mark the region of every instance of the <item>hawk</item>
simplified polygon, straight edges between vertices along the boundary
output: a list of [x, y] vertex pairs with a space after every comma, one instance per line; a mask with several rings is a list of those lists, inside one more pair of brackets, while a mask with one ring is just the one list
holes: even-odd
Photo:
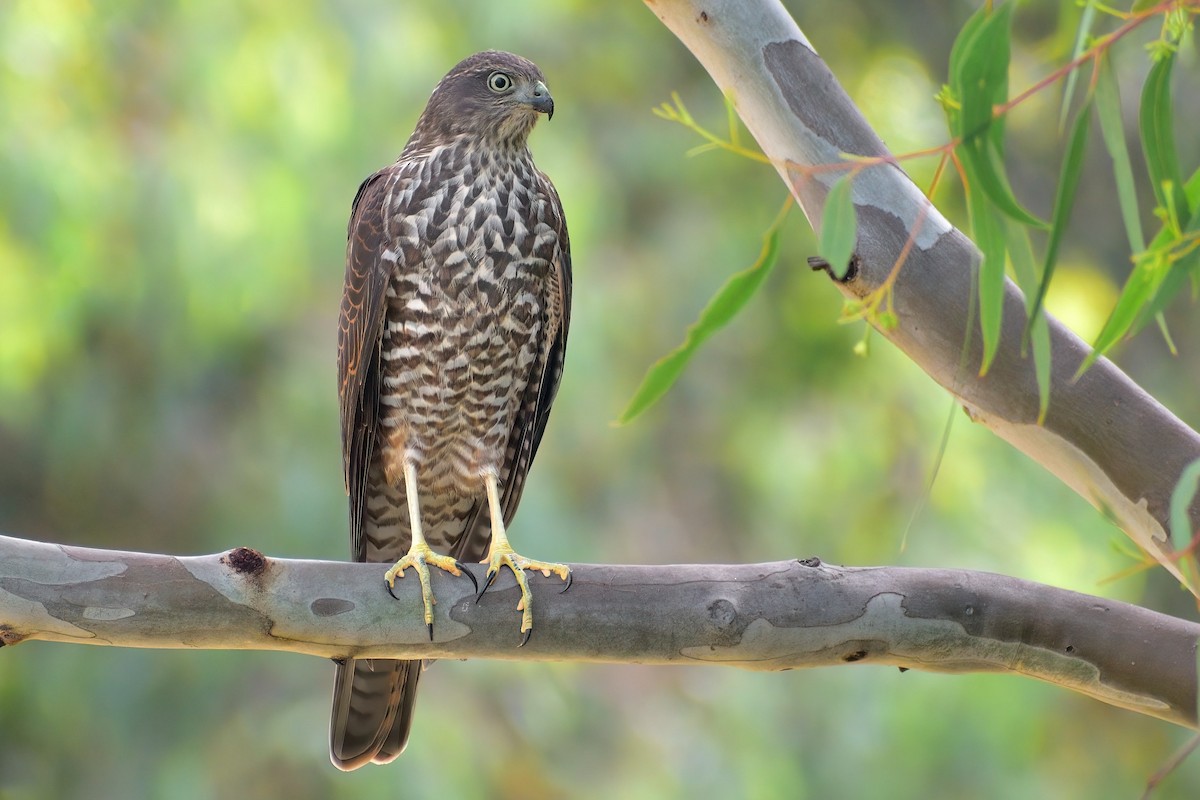
[[[437, 84], [398, 161], [366, 178], [357, 191], [349, 222], [344, 292], [340, 310], [338, 360], [342, 441], [353, 556], [357, 561], [396, 562], [385, 576], [388, 589], [412, 567], [421, 585], [425, 620], [433, 637], [431, 566], [460, 576], [463, 562], [486, 560], [488, 567], [481, 596], [503, 566], [510, 568], [519, 582], [522, 645], [532, 630], [532, 600], [525, 570], [555, 573], [570, 586], [570, 570], [566, 565], [529, 560], [515, 552], [506, 537], [561, 378], [570, 312], [571, 267], [568, 237], [561, 202], [549, 178], [536, 168], [526, 142], [540, 114], [553, 115], [554, 102], [537, 65], [511, 53], [488, 51], [465, 58]], [[341, 770], [390, 761], [403, 752], [409, 732], [422, 661], [350, 660], [337, 666], [331, 722], [331, 760]]]

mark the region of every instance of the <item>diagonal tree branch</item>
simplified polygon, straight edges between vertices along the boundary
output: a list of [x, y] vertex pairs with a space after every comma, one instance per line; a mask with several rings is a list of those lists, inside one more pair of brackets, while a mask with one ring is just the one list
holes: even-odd
[[887, 665], [936, 672], [1009, 672], [1041, 679], [1122, 707], [1188, 727], [1197, 727], [1196, 649], [1200, 625], [1145, 609], [999, 575], [961, 570], [837, 567], [812, 559], [749, 565], [575, 566], [572, 589], [560, 595], [557, 582], [533, 580], [538, 626], [527, 647], [519, 648], [516, 584], [506, 571], [477, 606], [470, 581], [434, 573], [436, 642], [428, 642], [416, 582], [400, 580], [395, 601], [382, 588], [386, 565], [273, 559], [243, 548], [216, 555], [185, 557], [100, 550], [0, 537], [0, 645], [36, 640], [133, 647], [280, 650], [326, 657], [481, 658], [657, 664], [717, 664], [764, 671], [855, 663]]
[[[1032, 358], [1022, 358], [1021, 338], [1027, 320], [1022, 293], [1010, 280], [1006, 286], [1003, 329], [998, 354], [986, 376], [977, 375], [982, 355], [981, 332], [971, 316], [981, 254], [970, 240], [947, 221], [897, 165], [884, 163], [862, 168], [852, 186], [858, 224], [857, 273], [839, 288], [847, 297], [862, 298], [882, 287], [909, 242], [913, 242], [894, 285], [894, 308], [900, 324], [880, 331], [961, 402], [970, 415], [1045, 467], [1098, 508], [1110, 513], [1135, 542], [1157, 556], [1182, 580], [1172, 561], [1169, 512], [1171, 494], [1186, 466], [1200, 456], [1200, 436], [1103, 357], [1077, 381], [1072, 378], [1091, 348], [1058, 321], [1050, 318], [1053, 369], [1049, 411], [1044, 425], [1038, 425], [1038, 391]], [[889, 156], [888, 151], [778, 0], [645, 0], [663, 23], [687, 46], [733, 102], [740, 116], [817, 229], [828, 189], [845, 172], [810, 168], [838, 163], [844, 153], [870, 157]], [[1190, 530], [1200, 529], [1200, 500], [1190, 505]]]

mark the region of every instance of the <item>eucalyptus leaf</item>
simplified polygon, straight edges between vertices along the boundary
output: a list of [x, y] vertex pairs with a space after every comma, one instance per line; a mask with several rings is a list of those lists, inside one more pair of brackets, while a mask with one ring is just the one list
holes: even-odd
[[1061, 168], [1041, 279], [1035, 299], [1029, 310], [1029, 319], [1025, 336], [1029, 335], [1034, 321], [1040, 316], [1042, 305], [1056, 266], [1058, 252], [1071, 214], [1079, 183], [1091, 120], [1091, 98], [1077, 114], [1068, 143]]
[[839, 280], [845, 277], [855, 247], [857, 234], [857, 223], [852, 196], [852, 175], [846, 174], [837, 180], [829, 189], [822, 213], [818, 249], [818, 253], [828, 264], [830, 269]]
[[777, 261], [779, 230], [790, 204], [790, 199], [766, 233], [759, 257], [751, 266], [731, 276], [712, 297], [695, 322], [687, 329], [683, 343], [651, 365], [638, 388], [617, 421], [620, 425], [628, 424], [656, 403], [671, 388], [704, 341], [720, 328], [727, 324], [754, 295], [765, 280]]

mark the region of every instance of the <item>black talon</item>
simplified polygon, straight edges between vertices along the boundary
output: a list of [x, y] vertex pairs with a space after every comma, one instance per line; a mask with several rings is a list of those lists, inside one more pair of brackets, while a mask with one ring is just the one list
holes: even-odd
[[519, 647], [525, 646], [529, 640], [531, 636], [532, 632], [532, 627], [524, 633], [522, 640], [518, 646]]
[[484, 585], [478, 592], [476, 599], [476, 604], [478, 604], [482, 596], [492, 584], [498, 574], [498, 570], [494, 572], [490, 570], [486, 577]]
[[454, 565], [472, 581], [475, 591], [478, 592], [478, 584], [477, 580], [471, 572], [465, 568], [463, 564], [456, 560]]
[[565, 593], [571, 586], [573, 582], [573, 572], [568, 572], [566, 580], [566, 584], [562, 590], [558, 593]]
[[394, 593], [392, 584], [390, 584], [385, 581], [385, 585], [389, 594], [393, 599], [400, 600]]
[[427, 623], [427, 624], [430, 641], [433, 642], [434, 638], [433, 633], [433, 622]]

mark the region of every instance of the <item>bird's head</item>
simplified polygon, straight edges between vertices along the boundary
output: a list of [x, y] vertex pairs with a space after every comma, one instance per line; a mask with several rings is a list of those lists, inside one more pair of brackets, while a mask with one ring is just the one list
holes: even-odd
[[523, 147], [541, 112], [552, 118], [554, 102], [539, 68], [532, 62], [520, 56], [500, 51], [485, 51], [468, 57], [455, 66], [436, 86], [417, 124], [413, 137], [431, 143], [445, 143], [465, 134], [501, 145]]

